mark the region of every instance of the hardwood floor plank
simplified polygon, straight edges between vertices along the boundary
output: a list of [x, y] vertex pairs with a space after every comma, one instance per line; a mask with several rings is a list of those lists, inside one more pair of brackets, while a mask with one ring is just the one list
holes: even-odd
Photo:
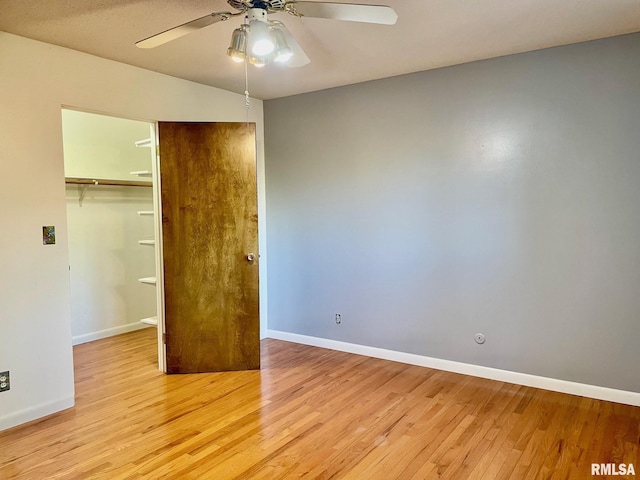
[[157, 479], [378, 479], [492, 479], [590, 479], [591, 463], [632, 463], [640, 471], [640, 408], [627, 406], [274, 340], [262, 341], [262, 371], [166, 376], [155, 370], [155, 332], [151, 328], [74, 347], [77, 407], [0, 433], [0, 479], [95, 479], [118, 480]]

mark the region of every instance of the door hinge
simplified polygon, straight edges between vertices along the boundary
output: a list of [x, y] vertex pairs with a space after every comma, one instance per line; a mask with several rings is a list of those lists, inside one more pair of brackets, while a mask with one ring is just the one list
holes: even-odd
[[162, 340], [163, 344], [166, 344], [166, 333], [163, 333], [162, 336]]

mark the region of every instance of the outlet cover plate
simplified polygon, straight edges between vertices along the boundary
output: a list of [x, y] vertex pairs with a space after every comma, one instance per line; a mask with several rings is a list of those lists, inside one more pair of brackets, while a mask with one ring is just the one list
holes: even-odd
[[9, 371], [3, 371], [5, 372], [0, 372], [0, 392], [6, 391], [10, 390], [10, 380]]

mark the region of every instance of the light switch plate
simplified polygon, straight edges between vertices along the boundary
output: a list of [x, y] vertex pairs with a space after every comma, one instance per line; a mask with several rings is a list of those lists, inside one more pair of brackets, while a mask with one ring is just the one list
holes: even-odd
[[52, 245], [56, 243], [55, 234], [55, 226], [44, 226], [42, 227], [43, 233], [43, 245]]

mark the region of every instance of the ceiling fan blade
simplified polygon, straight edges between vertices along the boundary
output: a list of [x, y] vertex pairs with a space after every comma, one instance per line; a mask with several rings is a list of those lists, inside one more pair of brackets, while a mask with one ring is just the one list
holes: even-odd
[[154, 35], [137, 42], [135, 45], [140, 48], [153, 48], [166, 43], [183, 36], [215, 23], [226, 20], [231, 17], [231, 12], [214, 12], [208, 15], [183, 24]]
[[293, 54], [292, 58], [287, 62], [287, 66], [294, 68], [301, 67], [310, 63], [311, 61], [310, 59], [296, 40], [286, 27], [282, 24], [278, 22], [279, 23], [278, 27], [281, 29], [284, 34], [287, 43]]
[[359, 22], [391, 25], [395, 24], [398, 17], [395, 11], [391, 7], [378, 5], [321, 2], [294, 1], [285, 3], [285, 8], [295, 15], [350, 21]]

